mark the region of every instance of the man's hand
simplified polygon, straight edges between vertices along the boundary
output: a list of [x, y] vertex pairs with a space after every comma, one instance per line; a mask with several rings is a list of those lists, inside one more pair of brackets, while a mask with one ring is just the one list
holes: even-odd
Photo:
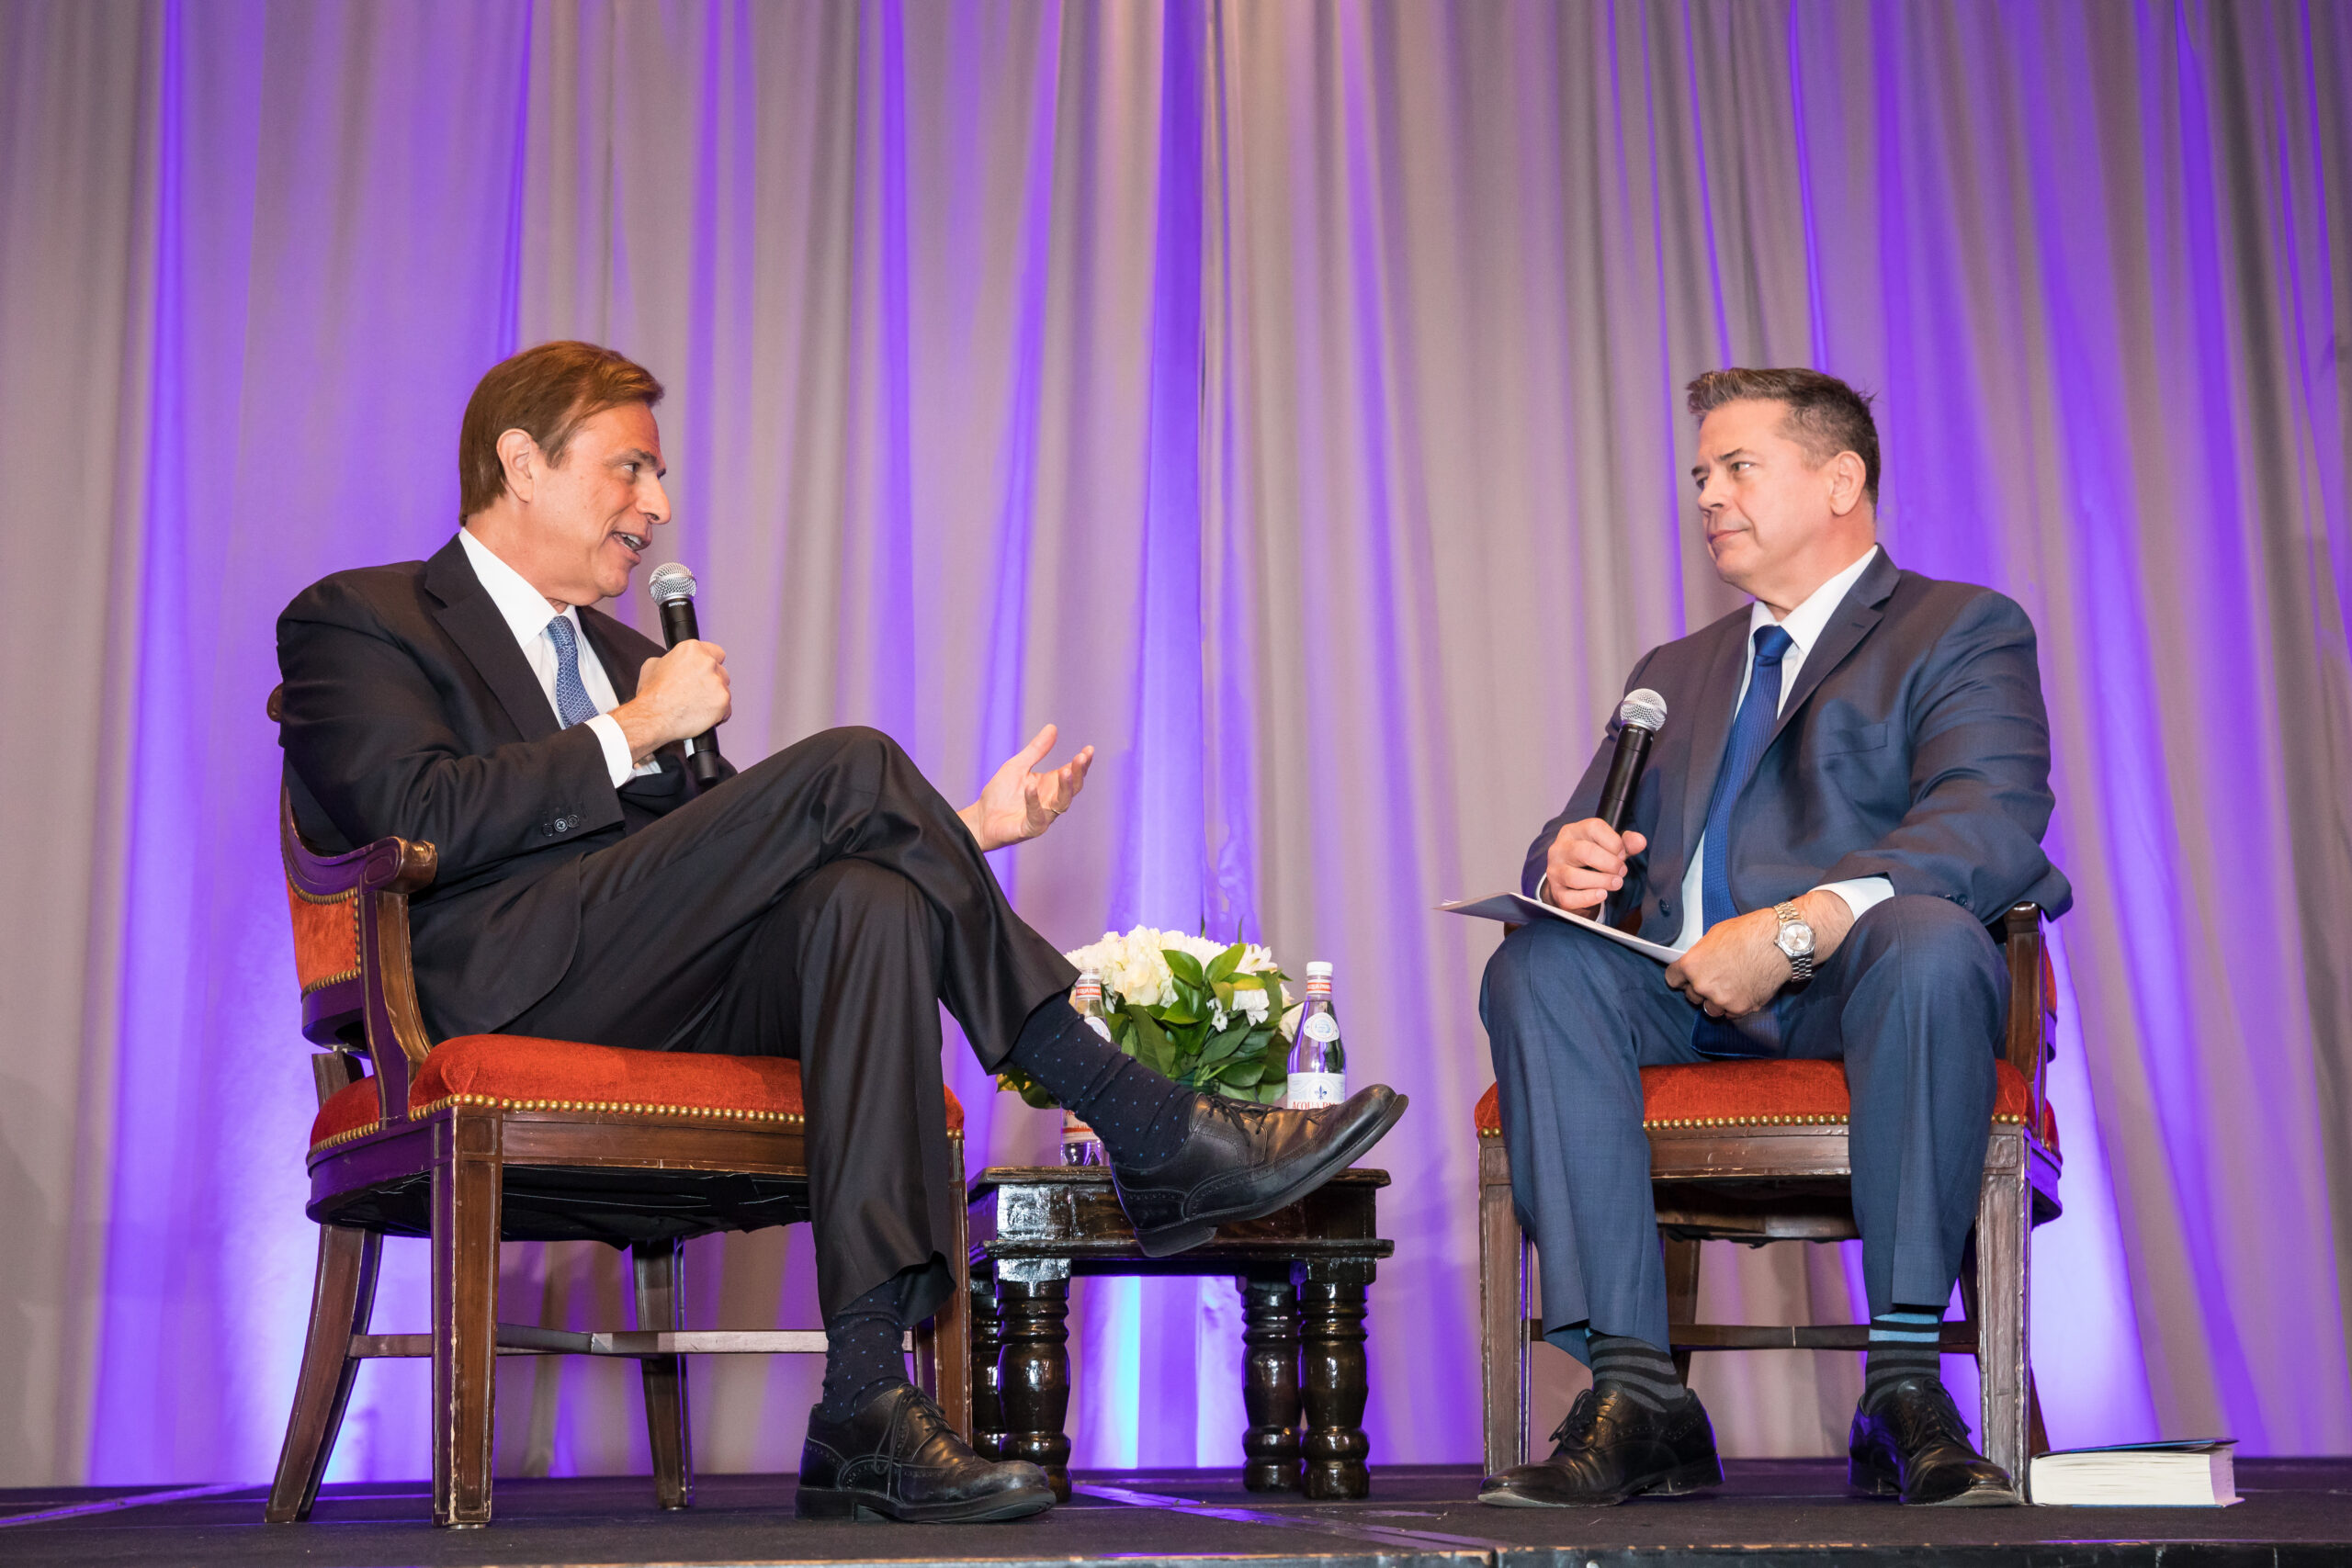
[[[1712, 1016], [1737, 1018], [1758, 1010], [1770, 1002], [1792, 976], [1792, 962], [1774, 944], [1781, 922], [1770, 908], [1744, 914], [1712, 927], [1665, 973], [1666, 983]], [[1850, 908], [1838, 894], [1815, 889], [1794, 900], [1800, 913], [1815, 933], [1815, 966], [1826, 964], [1854, 923]]]
[[980, 798], [958, 813], [984, 852], [1035, 838], [1067, 809], [1083, 785], [1095, 751], [1090, 745], [1060, 768], [1041, 773], [1030, 770], [1052, 750], [1057, 736], [1057, 727], [1049, 723], [1016, 755], [1001, 767], [981, 792]]
[[1646, 838], [1638, 831], [1615, 832], [1601, 818], [1594, 818], [1567, 824], [1560, 829], [1547, 853], [1545, 882], [1550, 902], [1559, 908], [1598, 916], [1609, 895], [1623, 888], [1629, 859], [1646, 849]]
[[611, 716], [621, 727], [634, 761], [641, 763], [663, 745], [704, 733], [731, 716], [731, 697], [723, 649], [705, 641], [688, 640], [641, 665], [637, 697], [613, 710]]

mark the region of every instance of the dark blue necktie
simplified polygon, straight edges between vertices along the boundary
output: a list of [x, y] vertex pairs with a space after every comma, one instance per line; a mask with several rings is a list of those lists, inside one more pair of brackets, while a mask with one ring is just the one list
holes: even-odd
[[585, 690], [579, 665], [577, 635], [568, 617], [558, 615], [549, 622], [547, 629], [557, 653], [556, 705], [560, 723], [566, 729], [595, 716], [597, 710]]
[[[1783, 658], [1794, 642], [1778, 624], [1756, 630], [1754, 657], [1747, 690], [1733, 723], [1713, 787], [1702, 833], [1702, 909], [1704, 930], [1737, 915], [1730, 886], [1734, 806], [1769, 744], [1779, 713]], [[1715, 1020], [1702, 1012], [1695, 1023], [1693, 1046], [1708, 1055], [1754, 1055], [1758, 1043], [1725, 1021]]]

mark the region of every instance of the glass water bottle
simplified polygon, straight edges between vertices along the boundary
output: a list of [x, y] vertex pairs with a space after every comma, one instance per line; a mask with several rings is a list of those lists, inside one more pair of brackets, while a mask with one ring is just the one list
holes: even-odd
[[[1105, 1163], [1102, 1144], [1090, 1126], [1065, 1108], [1061, 1134], [1061, 1156], [1065, 1167], [1100, 1166]], [[1108, 1013], [1100, 974], [1088, 972], [1081, 975], [1072, 996], [1072, 1006], [1088, 1020], [1089, 1026], [1108, 1042], [1114, 1043], [1108, 1022]]]
[[1332, 964], [1317, 960], [1306, 965], [1306, 995], [1289, 1061], [1283, 1105], [1294, 1110], [1340, 1104], [1346, 1099], [1345, 1055], [1332, 999]]

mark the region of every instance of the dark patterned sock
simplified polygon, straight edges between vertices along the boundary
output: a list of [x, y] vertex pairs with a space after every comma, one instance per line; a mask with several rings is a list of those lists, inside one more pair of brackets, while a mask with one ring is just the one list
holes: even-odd
[[1197, 1094], [1138, 1062], [1093, 1032], [1084, 1018], [1057, 995], [1036, 1009], [1026, 1021], [1008, 1059], [1040, 1083], [1100, 1137], [1107, 1153], [1124, 1168], [1148, 1170], [1173, 1156], [1184, 1142]]
[[1662, 1412], [1691, 1396], [1679, 1380], [1670, 1352], [1635, 1337], [1589, 1334], [1589, 1360], [1597, 1390], [1621, 1390], [1628, 1398], [1654, 1412]]
[[826, 1371], [818, 1416], [828, 1422], [844, 1422], [887, 1386], [908, 1381], [903, 1348], [903, 1327], [899, 1317], [899, 1282], [896, 1276], [859, 1296], [826, 1322], [827, 1348]]
[[1893, 1311], [1872, 1316], [1869, 1334], [1861, 1408], [1873, 1410], [1887, 1389], [1903, 1378], [1915, 1377], [1939, 1380], [1939, 1335], [1942, 1314], [1939, 1309], [1897, 1305]]

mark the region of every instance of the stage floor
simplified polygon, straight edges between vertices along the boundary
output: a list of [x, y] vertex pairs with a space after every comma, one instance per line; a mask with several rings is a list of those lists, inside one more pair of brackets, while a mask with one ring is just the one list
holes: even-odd
[[789, 1479], [740, 1475], [703, 1477], [693, 1510], [657, 1514], [646, 1477], [499, 1481], [496, 1523], [482, 1530], [435, 1531], [423, 1483], [328, 1486], [310, 1525], [268, 1528], [260, 1521], [262, 1489], [85, 1489], [0, 1493], [0, 1562], [14, 1565], [169, 1564], [383, 1568], [405, 1565], [882, 1563], [1140, 1564], [1240, 1560], [1270, 1568], [1411, 1568], [1418, 1564], [1531, 1568], [1822, 1563], [2095, 1568], [2150, 1562], [2197, 1568], [2301, 1568], [2352, 1562], [2352, 1459], [2240, 1461], [2241, 1505], [2225, 1510], [2074, 1509], [1917, 1510], [1846, 1495], [1842, 1463], [1818, 1461], [1734, 1461], [1720, 1492], [1592, 1511], [1492, 1509], [1475, 1505], [1473, 1467], [1376, 1467], [1373, 1496], [1358, 1504], [1316, 1505], [1250, 1495], [1230, 1471], [1082, 1473], [1074, 1503], [1038, 1519], [976, 1528], [796, 1521]]

